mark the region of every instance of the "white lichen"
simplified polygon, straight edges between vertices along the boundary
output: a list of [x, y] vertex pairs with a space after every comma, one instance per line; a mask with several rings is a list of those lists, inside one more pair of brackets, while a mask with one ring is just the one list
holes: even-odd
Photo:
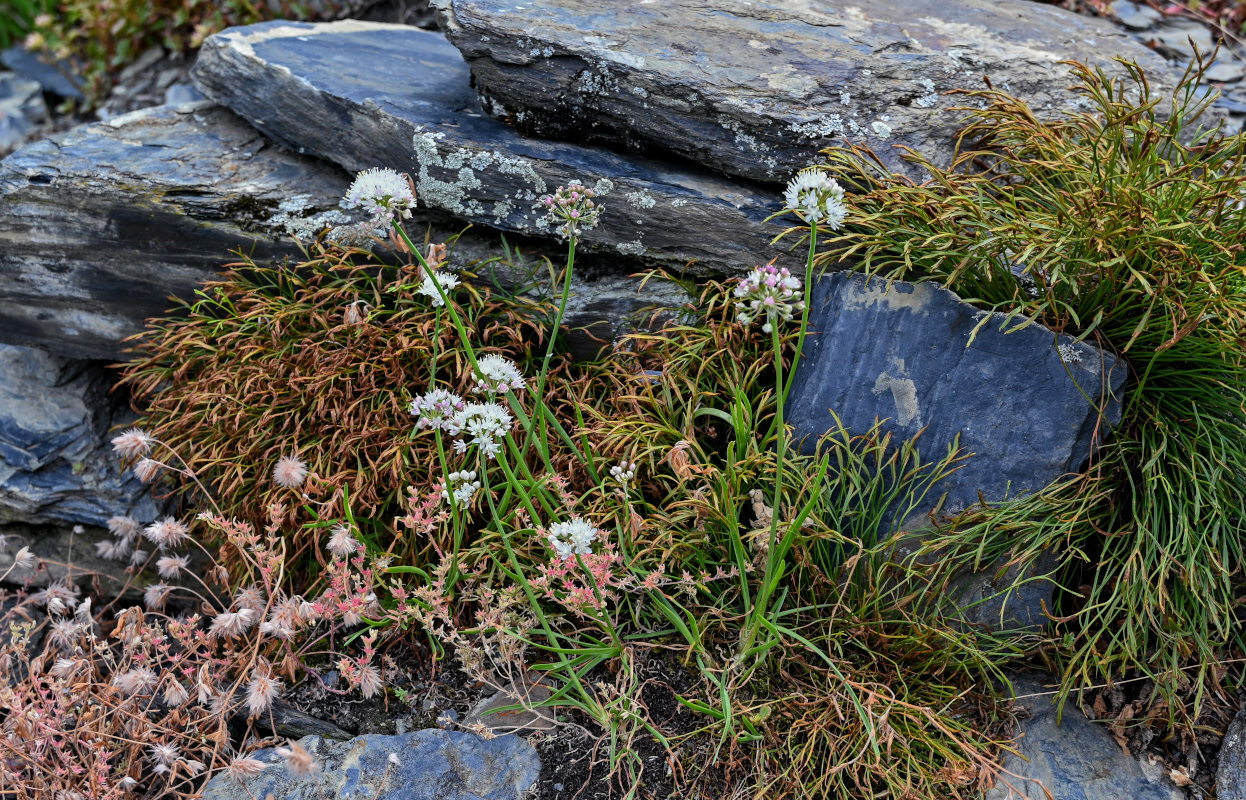
[[880, 120], [877, 120], [871, 123], [871, 127], [876, 135], [883, 140], [890, 138], [892, 132], [892, 128], [884, 122]]
[[656, 202], [649, 194], [642, 190], [630, 192], [624, 194], [625, 199], [634, 206], [647, 209], [655, 206]]
[[939, 96], [932, 80], [924, 77], [921, 81], [922, 86], [927, 93], [913, 100], [913, 105], [922, 108], [930, 108], [935, 106], [939, 100]]
[[1062, 343], [1057, 347], [1060, 358], [1066, 363], [1071, 364], [1077, 364], [1081, 363], [1083, 356], [1081, 351], [1073, 345], [1068, 343]]

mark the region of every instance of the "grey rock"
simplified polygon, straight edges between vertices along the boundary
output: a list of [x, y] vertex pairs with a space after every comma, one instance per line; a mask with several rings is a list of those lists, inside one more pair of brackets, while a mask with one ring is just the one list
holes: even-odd
[[[958, 436], [962, 450], [977, 454], [947, 481], [944, 509], [952, 513], [977, 504], [980, 491], [989, 501], [1042, 488], [1063, 474], [1079, 471], [1096, 441], [1101, 441], [1109, 427], [1119, 421], [1121, 392], [1127, 373], [1126, 365], [1111, 355], [1035, 324], [1006, 334], [1000, 329], [1006, 317], [978, 310], [933, 283], [892, 283], [854, 273], [838, 273], [821, 278], [813, 290], [809, 333], [786, 413], [798, 437], [816, 437], [831, 429], [833, 409], [849, 431], [865, 431], [878, 417], [891, 419], [886, 428], [902, 439], [923, 431], [919, 449], [928, 454], [942, 454]], [[1086, 398], [1104, 404], [1102, 417]]]
[[[202, 800], [240, 800], [270, 796], [284, 800], [344, 800], [357, 798], [371, 800], [522, 800], [539, 777], [540, 763], [534, 748], [519, 737], [511, 735], [485, 740], [472, 734], [429, 729], [394, 736], [366, 735], [343, 742], [332, 742], [313, 736], [300, 740], [321, 765], [316, 778], [289, 777], [274, 749], [261, 750], [251, 756], [269, 765], [265, 770], [240, 782], [224, 773], [216, 775], [203, 789]], [[387, 761], [392, 753], [398, 764]]]
[[1216, 774], [1216, 800], [1246, 800], [1246, 710], [1241, 710], [1232, 720], [1227, 730], [1219, 751], [1219, 764]]
[[26, 140], [39, 129], [40, 124], [48, 120], [48, 111], [42, 95], [42, 88], [37, 82], [22, 78], [15, 73], [0, 73], [0, 154], [8, 152]]
[[1198, 21], [1172, 16], [1164, 18], [1153, 36], [1156, 45], [1176, 58], [1187, 61], [1194, 57], [1195, 50], [1204, 55], [1209, 55], [1216, 46], [1208, 26]]
[[1218, 83], [1236, 82], [1246, 76], [1246, 68], [1240, 60], [1230, 53], [1224, 55], [1204, 73], [1204, 79], [1211, 82]]
[[39, 83], [48, 92], [63, 98], [79, 100], [84, 99], [77, 72], [74, 65], [67, 61], [55, 61], [49, 54], [30, 51], [20, 45], [16, 45], [0, 53], [0, 61], [7, 67], [26, 77]]
[[442, 36], [415, 28], [354, 21], [319, 24], [269, 23], [231, 29], [207, 39], [191, 76], [203, 94], [233, 109], [266, 134], [296, 150], [325, 158], [353, 171], [380, 165], [412, 173], [422, 202], [468, 220], [503, 230], [549, 236], [552, 230], [536, 207], [537, 198], [574, 179], [597, 188], [605, 208], [600, 225], [582, 238], [585, 248], [679, 265], [694, 261], [706, 268], [736, 271], [784, 253], [769, 242], [783, 227], [764, 220], [781, 206], [778, 193], [725, 179], [709, 171], [555, 142], [527, 139], [481, 112], [464, 59]]
[[[557, 725], [553, 709], [537, 706], [549, 700], [551, 692], [540, 680], [540, 675], [529, 675], [526, 679], [522, 678], [508, 682], [502, 689], [489, 696], [482, 698], [469, 712], [464, 721], [465, 726], [481, 725], [494, 734], [506, 734], [524, 731], [551, 731]], [[506, 710], [509, 706], [521, 706], [521, 708]]]
[[[979, 311], [935, 284], [892, 283], [854, 273], [838, 273], [821, 278], [811, 293], [810, 331], [786, 408], [786, 417], [806, 452], [814, 451], [817, 438], [834, 429], [833, 411], [852, 435], [867, 432], [877, 419], [887, 420], [882, 429], [901, 441], [922, 433], [916, 444], [926, 464], [941, 457], [955, 441], [970, 458], [953, 474], [936, 485], [915, 509], [892, 508], [883, 535], [896, 530], [918, 531], [941, 498], [943, 512], [954, 513], [978, 504], [980, 495], [990, 502], [1041, 489], [1064, 474], [1079, 471], [1093, 448], [1121, 418], [1121, 394], [1128, 368], [1115, 357], [1036, 325], [1008, 333], [1000, 331], [1005, 316]], [[1003, 593], [1021, 574], [1001, 563], [979, 574], [963, 576], [955, 588], [967, 621], [994, 627], [1031, 626], [1044, 623], [1043, 602], [1050, 610], [1052, 585], [1042, 578], [1050, 564], [1033, 564], [1016, 591]], [[1102, 405], [1101, 415], [1088, 398]]]
[[1113, 18], [1126, 27], [1132, 30], [1145, 30], [1150, 28], [1164, 16], [1159, 11], [1147, 5], [1138, 3], [1131, 0], [1116, 0], [1108, 5], [1108, 11]]
[[901, 160], [899, 146], [911, 147], [942, 165], [950, 159], [966, 98], [944, 94], [951, 89], [984, 89], [983, 79], [1022, 97], [1041, 112], [1076, 108], [1080, 97], [1069, 92], [1068, 58], [1109, 64], [1110, 56], [1121, 55], [1137, 61], [1161, 85], [1170, 72], [1165, 62], [1110, 22], [1022, 0], [880, 0], [852, 5], [834, 0], [670, 0], [604, 8], [593, 0], [560, 0], [518, 4], [508, 0], [436, 0], [444, 30], [468, 60], [485, 108], [532, 134], [674, 153], [728, 173], [766, 181], [786, 181], [795, 171], [818, 159], [819, 150], [849, 140], [872, 147], [890, 168], [920, 177], [917, 169]]
[[168, 86], [165, 92], [164, 101], [165, 105], [178, 106], [202, 101], [206, 99], [190, 82], [184, 83], [179, 82]]
[[1186, 794], [1165, 777], [1162, 767], [1140, 761], [1125, 753], [1103, 726], [1089, 720], [1071, 704], [1065, 706], [1061, 720], [1057, 722], [1057, 708], [1053, 701], [1055, 692], [1033, 678], [1019, 677], [1013, 681], [1017, 704], [1028, 710], [1031, 716], [1021, 723], [1020, 737], [1014, 745], [1020, 754], [1004, 753], [1002, 770], [995, 786], [984, 793], [984, 800], [1149, 800], [1185, 800]]
[[213, 276], [241, 250], [264, 262], [299, 254], [292, 237], [347, 218], [336, 208], [349, 180], [337, 169], [279, 150], [226, 109], [202, 104], [136, 112], [106, 123], [88, 124], [22, 148], [0, 163], [0, 270], [7, 278], [0, 287], [0, 342], [44, 346], [58, 354], [78, 358], [118, 359], [123, 338], [141, 330], [145, 319], [162, 315], [170, 306], [169, 296], [192, 297], [197, 284]]
[[123, 473], [109, 443], [109, 427], [130, 415], [110, 402], [106, 392], [114, 379], [100, 365], [60, 359], [36, 348], [0, 345], [0, 521], [48, 522], [65, 521], [101, 526], [111, 517], [129, 515], [145, 521], [153, 519], [158, 509], [148, 488], [130, 473]]

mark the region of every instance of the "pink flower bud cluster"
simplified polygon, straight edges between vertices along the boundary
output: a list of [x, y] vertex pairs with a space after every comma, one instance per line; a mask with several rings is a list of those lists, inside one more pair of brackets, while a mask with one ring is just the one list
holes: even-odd
[[791, 274], [787, 268], [778, 268], [772, 262], [751, 271], [734, 289], [738, 319], [746, 325], [759, 318], [764, 320], [761, 330], [770, 333], [776, 320], [791, 321], [795, 313], [803, 311], [805, 304], [803, 298], [801, 280]]
[[572, 181], [566, 186], [560, 186], [553, 195], [548, 195], [541, 199], [539, 208], [543, 208], [546, 214], [545, 218], [549, 223], [559, 225], [558, 230], [559, 235], [565, 238], [577, 237], [581, 231], [588, 231], [597, 225], [602, 207], [596, 204], [594, 190], [586, 187], [577, 181]]

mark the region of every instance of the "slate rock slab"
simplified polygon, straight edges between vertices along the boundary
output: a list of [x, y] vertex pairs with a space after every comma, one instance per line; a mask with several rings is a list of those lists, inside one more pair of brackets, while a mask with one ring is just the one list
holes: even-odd
[[78, 100], [84, 99], [76, 69], [73, 64], [67, 61], [56, 61], [50, 54], [32, 51], [19, 44], [11, 47], [0, 53], [0, 63], [22, 75], [39, 83], [46, 91], [62, 98]]
[[950, 158], [966, 98], [944, 95], [950, 89], [984, 89], [983, 77], [1042, 111], [1071, 110], [1084, 101], [1065, 90], [1070, 81], [1066, 59], [1090, 60], [1108, 65], [1115, 54], [1137, 61], [1159, 85], [1171, 74], [1164, 60], [1107, 21], [1024, 0], [874, 0], [855, 4], [834, 0], [667, 0], [616, 5], [586, 0], [436, 0], [444, 30], [467, 59], [486, 108], [527, 133], [676, 154], [727, 173], [767, 181], [785, 181], [826, 147], [849, 140], [872, 147], [890, 168], [914, 175], [918, 171], [901, 160], [897, 146], [911, 147], [944, 166]]
[[1216, 775], [1216, 800], [1246, 800], [1246, 709], [1237, 714], [1228, 727], [1219, 752], [1219, 764]]
[[[521, 800], [536, 782], [541, 764], [534, 748], [521, 738], [511, 735], [486, 740], [468, 733], [429, 729], [393, 736], [367, 735], [337, 743], [313, 735], [299, 741], [319, 762], [319, 774], [313, 778], [290, 777], [274, 749], [262, 750], [251, 756], [271, 766], [241, 783], [224, 773], [217, 775], [203, 788], [202, 800], [244, 800], [269, 796], [283, 800]], [[388, 762], [390, 754], [397, 756], [397, 766]]]
[[61, 521], [103, 526], [110, 517], [130, 515], [146, 522], [155, 518], [158, 509], [148, 488], [130, 473], [123, 473], [110, 445], [109, 427], [127, 412], [114, 406], [106, 394], [113, 379], [97, 364], [63, 360], [36, 348], [0, 345], [0, 521], [46, 522]]
[[1090, 721], [1071, 703], [1066, 705], [1061, 720], [1057, 723], [1057, 709], [1053, 701], [1054, 691], [1032, 677], [1019, 677], [1013, 681], [1017, 704], [1029, 711], [1029, 717], [1021, 722], [1019, 736], [1014, 745], [1020, 755], [1004, 754], [1002, 772], [995, 787], [984, 792], [984, 800], [1138, 800], [1185, 800], [1186, 794], [1167, 779], [1160, 765], [1141, 762], [1123, 751], [1103, 725]]
[[347, 218], [337, 207], [349, 179], [337, 169], [280, 150], [226, 109], [202, 104], [135, 112], [106, 123], [88, 124], [24, 147], [0, 162], [0, 272], [7, 278], [0, 286], [0, 342], [44, 346], [55, 353], [77, 358], [117, 359], [122, 338], [140, 331], [145, 318], [162, 315], [172, 304], [168, 296], [192, 297], [195, 287], [238, 258], [230, 253], [240, 249], [260, 260], [280, 261], [299, 252], [291, 235]]
[[690, 260], [710, 269], [738, 271], [785, 253], [768, 243], [783, 227], [764, 220], [782, 205], [778, 192], [728, 180], [708, 170], [561, 143], [524, 138], [480, 109], [467, 66], [456, 49], [439, 34], [413, 27], [356, 21], [327, 23], [266, 23], [230, 29], [207, 39], [191, 76], [204, 95], [234, 110], [267, 135], [297, 151], [325, 158], [353, 172], [380, 165], [412, 174], [421, 203], [500, 230], [548, 236], [553, 232], [535, 206], [537, 199], [575, 178], [595, 188], [605, 209], [598, 227], [583, 237], [584, 247], [681, 266]]
[[[1006, 333], [1000, 330], [1005, 315], [987, 315], [936, 284], [893, 282], [845, 271], [820, 278], [811, 295], [810, 330], [786, 412], [798, 438], [807, 437], [806, 446], [833, 426], [832, 409], [850, 432], [865, 432], [877, 418], [890, 419], [886, 427], [899, 438], [910, 438], [925, 429], [918, 446], [929, 457], [940, 456], [959, 434], [962, 450], [978, 454], [948, 480], [945, 510], [953, 513], [977, 503], [979, 491], [989, 500], [1040, 489], [1063, 474], [1079, 471], [1096, 441], [1101, 441], [1120, 417], [1121, 391], [1128, 372], [1123, 362], [1091, 346], [1037, 325]], [[1086, 398], [1102, 403], [1102, 415]]]
[[[1121, 393], [1128, 372], [1124, 363], [1108, 354], [1037, 325], [1004, 334], [1000, 328], [1005, 316], [978, 310], [933, 283], [892, 283], [854, 273], [837, 273], [820, 278], [811, 295], [810, 331], [784, 414], [806, 452], [813, 452], [818, 437], [834, 429], [836, 414], [850, 434], [864, 434], [879, 419], [898, 443], [922, 433], [917, 446], [927, 464], [942, 457], [958, 436], [962, 452], [974, 454], [958, 470], [932, 488], [922, 505], [885, 523], [888, 529], [919, 531], [941, 496], [944, 512], [955, 513], [978, 503], [980, 495], [990, 501], [1041, 489], [1064, 474], [1079, 471], [1093, 448], [1119, 420]], [[1048, 555], [1025, 574], [1002, 563], [976, 574], [960, 576], [953, 588], [966, 621], [994, 628], [1033, 627], [1045, 624], [1044, 607], [1051, 609], [1052, 583], [1042, 578], [1054, 564]], [[1011, 591], [1019, 576], [1026, 579]]]

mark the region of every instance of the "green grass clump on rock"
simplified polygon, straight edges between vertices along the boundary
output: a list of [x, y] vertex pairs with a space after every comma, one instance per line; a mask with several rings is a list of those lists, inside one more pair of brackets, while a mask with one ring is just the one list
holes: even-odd
[[1065, 593], [1053, 628], [1060, 642], [1053, 652], [1066, 676], [1065, 690], [1135, 671], [1155, 679], [1165, 692], [1202, 686], [1213, 667], [1246, 643], [1239, 619], [1246, 510], [1246, 253], [1246, 173], [1242, 171], [1243, 139], [1199, 126], [1211, 101], [1193, 69], [1170, 95], [1155, 94], [1137, 67], [1123, 63], [1123, 79], [1075, 65], [1086, 111], [1065, 119], [1046, 120], [1020, 100], [998, 90], [967, 92], [969, 122], [953, 165], [944, 169], [913, 155], [932, 177], [920, 185], [885, 172], [865, 150], [841, 149], [829, 153], [830, 167], [855, 192], [851, 227], [824, 257], [856, 258], [867, 272], [895, 279], [940, 282], [973, 304], [1010, 314], [1009, 326], [1039, 323], [1083, 339], [1122, 357], [1130, 368], [1120, 425], [1102, 433], [1086, 471], [1042, 492], [966, 513], [929, 542], [946, 574], [1008, 555], [1028, 563], [1050, 549], [1059, 559]]

